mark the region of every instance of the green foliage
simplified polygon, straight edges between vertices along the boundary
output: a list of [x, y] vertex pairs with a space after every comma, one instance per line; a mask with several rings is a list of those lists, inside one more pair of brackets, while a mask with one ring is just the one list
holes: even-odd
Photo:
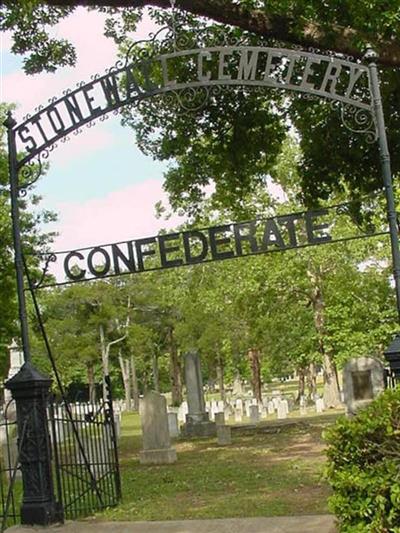
[[[169, 98], [167, 107], [163, 98], [142, 102], [139, 109], [125, 110], [123, 120], [135, 129], [139, 147], [147, 154], [169, 163], [165, 185], [174, 208], [184, 208], [188, 214], [198, 213], [206, 185], [215, 185], [214, 200], [218, 205], [235, 207], [240, 213], [244, 196], [255, 189], [272, 171], [282, 150], [285, 133], [290, 125], [296, 129], [301, 142], [302, 156], [297, 162], [297, 170], [300, 180], [299, 196], [309, 207], [344, 191], [355, 198], [366, 192], [375, 192], [382, 189], [377, 144], [369, 144], [365, 136], [353, 133], [343, 126], [340, 110], [334, 109], [326, 102], [304, 100], [293, 94], [269, 90], [263, 94], [243, 88], [239, 90], [227, 90], [210, 97], [207, 105], [192, 113], [178, 113]], [[288, 36], [283, 45], [291, 47], [291, 39], [306, 34], [320, 34], [325, 49], [338, 42], [339, 27], [350, 44], [362, 52], [368, 42], [375, 43], [379, 48], [399, 41], [399, 8], [396, 0], [383, 3], [378, 0], [355, 2], [320, 2], [316, 0], [286, 1], [241, 0], [232, 3], [232, 25], [222, 27], [239, 41], [243, 34], [240, 17], [254, 8], [254, 18], [264, 13]], [[72, 12], [74, 8], [49, 6], [38, 0], [7, 1], [0, 8], [0, 31], [12, 30], [14, 40], [13, 51], [25, 55], [25, 69], [29, 74], [43, 70], [54, 71], [58, 66], [73, 65], [76, 59], [71, 43], [50, 36], [50, 28]], [[400, 139], [398, 133], [400, 127], [399, 100], [400, 87], [397, 68], [381, 70], [381, 87], [394, 175], [400, 171]], [[142, 15], [143, 7], [117, 9], [97, 7], [106, 14], [105, 34], [116, 41], [123, 55], [129, 45], [130, 37]], [[221, 26], [213, 22], [214, 11], [210, 9], [208, 21], [195, 17], [179, 6], [175, 14], [176, 23], [180, 26], [180, 32], [193, 37], [193, 30], [205, 26], [219, 30]], [[149, 9], [150, 17], [160, 26], [171, 21], [171, 12], [164, 9]], [[357, 130], [365, 117], [348, 114], [345, 119]], [[246, 35], [255, 45], [258, 41], [257, 35]], [[267, 44], [282, 46], [271, 38]], [[314, 23], [321, 29], [310, 32]]]
[[325, 438], [329, 446], [327, 453], [328, 458], [327, 477], [334, 493], [329, 502], [331, 510], [336, 514], [340, 524], [341, 531], [345, 533], [378, 533], [400, 531], [400, 481], [399, 477], [400, 459], [400, 388], [387, 390], [365, 408], [359, 411], [354, 418], [340, 418], [333, 427], [326, 432]]

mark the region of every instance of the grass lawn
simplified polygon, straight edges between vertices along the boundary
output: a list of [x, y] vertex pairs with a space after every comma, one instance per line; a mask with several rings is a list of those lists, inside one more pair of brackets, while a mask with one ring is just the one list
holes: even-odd
[[324, 446], [321, 436], [323, 429], [334, 421], [338, 413], [333, 412], [322, 416], [310, 416], [297, 420], [300, 424], [293, 425], [295, 414], [278, 429], [274, 419], [262, 423], [257, 431], [234, 430], [231, 446], [217, 447], [216, 439], [178, 440], [173, 443], [178, 453], [177, 464], [161, 466], [144, 466], [139, 464], [138, 453], [141, 448], [140, 420], [138, 414], [124, 414], [120, 446], [120, 456], [123, 491], [123, 501], [121, 505], [96, 515], [101, 520], [156, 520], [265, 516], [326, 513], [329, 489], [322, 476], [324, 461]]

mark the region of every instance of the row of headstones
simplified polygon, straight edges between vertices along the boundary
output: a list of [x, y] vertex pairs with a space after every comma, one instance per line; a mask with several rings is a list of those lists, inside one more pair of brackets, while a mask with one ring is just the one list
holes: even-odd
[[[206, 402], [206, 411], [209, 413], [210, 419], [214, 421], [217, 413], [223, 413], [228, 422], [232, 416], [237, 423], [241, 423], [246, 416], [251, 422], [256, 423], [263, 419], [276, 414], [277, 419], [285, 419], [290, 411], [294, 410], [294, 403], [292, 398], [287, 399], [280, 396], [274, 396], [271, 398], [264, 397], [262, 402], [258, 403], [256, 399], [234, 399], [226, 402], [220, 401], [216, 401]], [[186, 401], [181, 404], [177, 411], [172, 408], [168, 409], [171, 414], [176, 413], [178, 422], [183, 424], [186, 420], [186, 416], [188, 413], [188, 405]], [[316, 397], [314, 410], [318, 413], [322, 413], [325, 410], [323, 398]], [[307, 414], [307, 403], [305, 397], [300, 397], [300, 414], [303, 415]]]

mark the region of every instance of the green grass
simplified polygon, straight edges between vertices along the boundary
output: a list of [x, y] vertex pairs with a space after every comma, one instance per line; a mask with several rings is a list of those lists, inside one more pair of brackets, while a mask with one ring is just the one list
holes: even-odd
[[338, 414], [334, 413], [329, 415], [307, 417], [300, 425], [285, 425], [277, 430], [275, 421], [267, 421], [260, 426], [270, 431], [241, 432], [234, 430], [232, 445], [225, 447], [218, 447], [215, 439], [179, 440], [173, 443], [178, 452], [178, 462], [172, 465], [146, 466], [139, 464], [138, 453], [141, 448], [140, 418], [135, 414], [124, 414], [120, 444], [120, 456], [123, 491], [123, 501], [121, 505], [98, 514], [97, 518], [104, 520], [159, 520], [315, 514], [328, 512], [326, 502], [330, 490], [322, 477], [324, 462], [323, 446], [321, 432]]

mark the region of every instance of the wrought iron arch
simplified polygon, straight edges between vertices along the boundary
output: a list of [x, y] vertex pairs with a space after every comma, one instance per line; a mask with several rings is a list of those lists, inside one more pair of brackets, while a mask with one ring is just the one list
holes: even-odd
[[[65, 90], [61, 97], [50, 99], [46, 106], [39, 106], [33, 115], [27, 115], [19, 125], [10, 116], [5, 123], [8, 129], [9, 159], [15, 254], [21, 325], [24, 351], [29, 359], [29, 350], [24, 293], [22, 250], [20, 238], [17, 197], [40, 176], [43, 162], [56, 147], [59, 141], [65, 142], [71, 134], [77, 134], [125, 106], [138, 104], [145, 99], [157, 96], [172, 96], [184, 111], [201, 108], [211, 96], [217, 96], [221, 87], [233, 87], [268, 88], [291, 91], [308, 97], [329, 100], [333, 106], [340, 106], [344, 125], [352, 131], [366, 134], [368, 142], [379, 141], [383, 179], [386, 193], [398, 311], [400, 317], [400, 257], [397, 232], [397, 218], [393, 196], [389, 153], [387, 145], [375, 53], [369, 47], [365, 56], [367, 64], [358, 63], [347, 57], [329, 55], [298, 49], [274, 48], [262, 42], [257, 45], [245, 39], [234, 41], [221, 30], [215, 33], [207, 27], [193, 37], [177, 34], [172, 28], [163, 28], [148, 41], [135, 42], [127, 52], [125, 60], [121, 60], [102, 75], [94, 75], [88, 83], [80, 82], [74, 90]], [[348, 113], [353, 118], [353, 127], [346, 123]], [[54, 257], [50, 256], [45, 268]], [[168, 32], [161, 40], [162, 32]], [[24, 154], [19, 160], [17, 153]], [[170, 68], [171, 64], [180, 68]]]

